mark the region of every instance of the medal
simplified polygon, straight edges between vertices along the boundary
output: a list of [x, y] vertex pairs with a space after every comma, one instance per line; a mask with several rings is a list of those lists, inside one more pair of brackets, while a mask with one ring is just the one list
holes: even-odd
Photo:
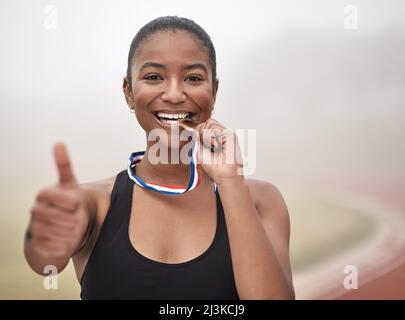
[[179, 127], [180, 125], [183, 129], [194, 132], [196, 131], [195, 128], [195, 127], [200, 123], [196, 121], [191, 119], [181, 119], [179, 122]]

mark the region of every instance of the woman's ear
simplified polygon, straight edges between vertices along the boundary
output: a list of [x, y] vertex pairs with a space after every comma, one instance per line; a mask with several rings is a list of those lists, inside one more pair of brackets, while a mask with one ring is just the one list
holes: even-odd
[[123, 90], [125, 97], [127, 103], [130, 109], [134, 109], [134, 100], [131, 85], [127, 77], [124, 77], [123, 82]]

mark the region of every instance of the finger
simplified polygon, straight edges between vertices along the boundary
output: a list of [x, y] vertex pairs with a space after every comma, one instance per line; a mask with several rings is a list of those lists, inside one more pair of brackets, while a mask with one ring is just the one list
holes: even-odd
[[68, 254], [68, 249], [67, 251], [66, 245], [45, 239], [33, 239], [32, 241], [32, 245], [35, 251], [46, 257], [57, 257], [61, 256], [62, 257]]
[[49, 205], [44, 203], [39, 202], [31, 209], [32, 219], [50, 225], [54, 225], [60, 227], [72, 230], [74, 229], [78, 222], [75, 216], [70, 214], [66, 214], [66, 210], [62, 210], [57, 207]]
[[72, 167], [66, 147], [64, 143], [58, 143], [54, 145], [54, 156], [57, 167], [59, 174], [59, 181], [62, 185], [71, 186], [76, 184], [77, 183], [73, 173]]
[[66, 229], [48, 225], [37, 221], [32, 221], [30, 227], [32, 235], [32, 240], [39, 241], [51, 241], [55, 243], [73, 243], [78, 236], [78, 231], [74, 230], [68, 230]]
[[76, 194], [75, 190], [69, 190], [67, 189], [63, 190], [60, 188], [51, 188], [43, 190], [39, 193], [37, 197], [37, 201], [47, 203], [57, 207], [64, 210], [71, 212], [71, 213], [78, 209], [80, 205], [80, 199]]
[[213, 135], [211, 139], [211, 151], [213, 152], [218, 151], [223, 148], [222, 147], [223, 142], [223, 138], [221, 135], [222, 131], [221, 130], [216, 128], [214, 131]]
[[75, 230], [67, 230], [63, 228], [58, 227], [49, 225], [48, 224], [38, 223], [40, 227], [37, 227], [33, 228], [32, 233], [32, 238], [34, 239], [45, 240], [52, 240], [56, 242], [67, 242], [72, 241], [75, 235]]
[[199, 164], [206, 165], [213, 164], [214, 162], [214, 155], [211, 151], [211, 147], [209, 146], [204, 145], [204, 143], [200, 142], [199, 141], [199, 146], [197, 154], [197, 163]]
[[227, 135], [227, 130], [221, 123], [214, 119], [211, 118], [206, 121], [201, 123], [195, 128], [197, 134], [196, 139], [199, 140], [203, 148], [209, 149], [211, 153], [215, 153], [222, 150], [223, 140], [223, 136]]
[[210, 126], [212, 127], [202, 129], [202, 136], [200, 137], [200, 141], [202, 142], [205, 147], [211, 149], [211, 151], [216, 150], [218, 150], [221, 144], [222, 139], [221, 138], [221, 133], [222, 133], [221, 129], [216, 126]]

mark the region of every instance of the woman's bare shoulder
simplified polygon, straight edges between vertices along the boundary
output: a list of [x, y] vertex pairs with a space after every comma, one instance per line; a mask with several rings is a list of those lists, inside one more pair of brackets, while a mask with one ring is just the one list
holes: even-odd
[[80, 187], [88, 193], [98, 198], [101, 197], [108, 197], [110, 196], [115, 182], [116, 176], [116, 175], [90, 182], [82, 183], [81, 182]]
[[279, 189], [272, 183], [267, 181], [255, 179], [246, 179], [246, 182], [256, 207], [256, 208], [263, 207], [272, 207], [274, 208], [285, 207], [285, 202], [283, 197]]
[[248, 186], [250, 191], [253, 192], [252, 196], [257, 195], [255, 196], [265, 193], [268, 195], [268, 191], [269, 192], [273, 194], [279, 192], [278, 189], [273, 183], [263, 180], [247, 178], [245, 180]]

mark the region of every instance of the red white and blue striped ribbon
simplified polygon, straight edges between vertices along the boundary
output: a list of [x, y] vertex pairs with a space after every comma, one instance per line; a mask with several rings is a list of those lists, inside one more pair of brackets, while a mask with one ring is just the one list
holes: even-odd
[[[196, 188], [200, 184], [201, 180], [200, 167], [196, 160], [198, 148], [198, 144], [194, 141], [191, 152], [190, 159], [190, 178], [187, 186], [168, 185], [148, 183], [139, 177], [135, 175], [134, 168], [142, 159], [145, 155], [145, 151], [135, 152], [131, 154], [129, 158], [128, 167], [127, 171], [130, 179], [134, 181], [139, 186], [152, 191], [167, 195], [179, 195], [192, 190]], [[216, 191], [216, 184], [215, 189]]]

